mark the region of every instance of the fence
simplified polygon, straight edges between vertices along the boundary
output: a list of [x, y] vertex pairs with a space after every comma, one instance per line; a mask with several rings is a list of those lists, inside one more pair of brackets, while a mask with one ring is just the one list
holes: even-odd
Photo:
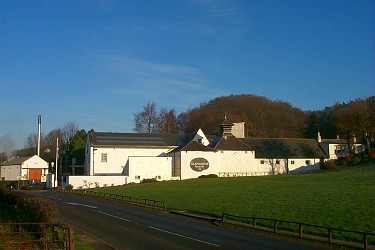
[[73, 230], [68, 226], [64, 224], [38, 223], [0, 223], [0, 249], [59, 249], [74, 250], [74, 239]]
[[363, 249], [374, 249], [375, 245], [371, 245], [368, 243], [375, 244], [375, 233], [361, 232], [355, 231], [321, 226], [303, 223], [264, 218], [248, 217], [244, 217], [226, 214], [223, 214], [222, 222], [229, 222], [237, 224], [241, 226], [245, 226], [267, 231], [271, 231], [275, 233], [295, 236], [302, 238], [325, 241], [331, 244], [337, 244], [352, 247], [363, 247]]
[[57, 190], [60, 191], [78, 194], [87, 196], [91, 196], [104, 199], [114, 200], [119, 201], [130, 204], [134, 204], [134, 205], [150, 207], [160, 209], [166, 210], [166, 204], [164, 201], [160, 201], [151, 199], [135, 197], [122, 195], [107, 193], [100, 192], [89, 190], [74, 189], [72, 190], [62, 189]]

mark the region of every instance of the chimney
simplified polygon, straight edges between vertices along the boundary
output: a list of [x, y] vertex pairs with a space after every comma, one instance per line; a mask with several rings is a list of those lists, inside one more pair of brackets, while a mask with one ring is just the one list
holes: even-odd
[[319, 131], [318, 130], [317, 137], [318, 142], [321, 142], [322, 140], [321, 136]]
[[37, 155], [40, 156], [40, 145], [41, 141], [40, 143], [41, 139], [41, 115], [38, 115], [38, 130], [37, 145]]

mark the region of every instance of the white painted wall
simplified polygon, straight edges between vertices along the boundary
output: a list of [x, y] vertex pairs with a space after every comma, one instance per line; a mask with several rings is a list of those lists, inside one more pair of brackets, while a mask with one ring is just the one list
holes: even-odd
[[125, 172], [128, 177], [128, 182], [131, 183], [131, 182], [138, 183], [144, 179], [150, 179], [154, 178], [160, 181], [171, 180], [172, 174], [172, 157], [129, 157], [129, 165], [125, 167]]
[[[95, 148], [91, 147], [92, 156], [89, 162], [87, 162], [91, 165], [85, 167], [87, 175], [104, 175], [102, 174], [110, 175], [123, 174], [125, 168], [128, 163], [129, 157], [134, 156], [142, 157], [153, 156], [165, 156], [167, 151], [171, 149], [169, 148], [134, 148], [111, 148], [107, 147], [103, 148]], [[102, 162], [102, 154], [107, 154], [107, 162]]]
[[[181, 151], [180, 159], [181, 169], [181, 179], [184, 179], [197, 178], [202, 175], [214, 174], [218, 174], [219, 168], [217, 155], [218, 153], [217, 152], [213, 152], [189, 151]], [[190, 166], [190, 162], [194, 159], [199, 157], [205, 159], [209, 162], [209, 166], [207, 170], [199, 171], [194, 171]]]
[[22, 169], [21, 172], [21, 176], [25, 179], [29, 179], [28, 177], [29, 169], [42, 169], [42, 175], [47, 175], [48, 173], [48, 163], [44, 160], [36, 155], [35, 155], [23, 162], [22, 166], [21, 164]]
[[127, 184], [127, 177], [125, 176], [66, 176], [66, 182], [62, 183], [63, 186], [72, 185], [74, 189], [81, 189], [98, 187], [109, 186], [117, 186]]
[[316, 158], [306, 159], [272, 159], [262, 158], [258, 158], [256, 159], [258, 167], [260, 165], [264, 167], [259, 168], [259, 172], [261, 176], [263, 171], [265, 175], [266, 173], [271, 174], [274, 172], [274, 174], [283, 174], [287, 172], [287, 169], [289, 169], [289, 172], [309, 172], [320, 169], [320, 159]]
[[20, 165], [9, 165], [7, 166], [1, 166], [1, 171], [0, 169], [1, 174], [1, 178], [4, 178], [4, 180], [9, 181], [13, 181], [18, 180], [18, 176], [20, 176], [21, 172]]

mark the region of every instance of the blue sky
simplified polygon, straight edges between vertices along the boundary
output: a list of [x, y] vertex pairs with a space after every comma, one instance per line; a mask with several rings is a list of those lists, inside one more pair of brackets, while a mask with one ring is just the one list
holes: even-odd
[[0, 147], [4, 147], [5, 141], [13, 141], [16, 148], [22, 148], [27, 136], [37, 132], [37, 116], [42, 114], [42, 132], [47, 133], [71, 121], [88, 130], [119, 132], [131, 132], [134, 126], [133, 114], [140, 112], [147, 103], [155, 102], [158, 108], [174, 109], [179, 113], [219, 96], [234, 94], [253, 94], [267, 97], [273, 100], [283, 100], [303, 110], [317, 110], [333, 104], [375, 95], [375, 0], [310, 0], [283, 1], [279, 0], [243, 1], [217, 0], [154, 0], [150, 1], [102, 0], [63, 1], [41, 0], [2, 0], [0, 4], [0, 131]]

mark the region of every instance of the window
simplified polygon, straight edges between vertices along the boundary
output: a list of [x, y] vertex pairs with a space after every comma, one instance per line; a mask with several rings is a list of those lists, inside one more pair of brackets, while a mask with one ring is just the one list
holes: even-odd
[[306, 165], [310, 165], [311, 163], [311, 161], [309, 160], [304, 161], [306, 162]]
[[262, 160], [261, 159], [260, 164], [264, 164], [265, 162], [266, 161]]
[[276, 160], [276, 164], [280, 164], [280, 160]]
[[101, 153], [101, 162], [107, 162], [107, 153]]
[[135, 180], [140, 180], [140, 176], [138, 174], [136, 177], [135, 175]]
[[161, 176], [156, 176], [155, 179], [157, 180], [161, 180]]
[[295, 161], [293, 160], [292, 159], [291, 164], [295, 164]]

